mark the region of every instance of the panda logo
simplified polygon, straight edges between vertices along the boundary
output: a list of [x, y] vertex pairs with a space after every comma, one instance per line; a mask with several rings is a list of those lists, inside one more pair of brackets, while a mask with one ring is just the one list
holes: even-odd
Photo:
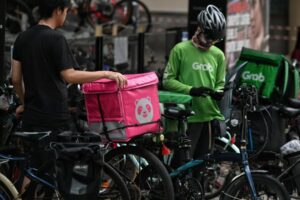
[[151, 102], [151, 98], [149, 97], [145, 97], [147, 98], [143, 98], [136, 100], [135, 114], [136, 118], [139, 123], [146, 123], [152, 121], [153, 117], [153, 107]]

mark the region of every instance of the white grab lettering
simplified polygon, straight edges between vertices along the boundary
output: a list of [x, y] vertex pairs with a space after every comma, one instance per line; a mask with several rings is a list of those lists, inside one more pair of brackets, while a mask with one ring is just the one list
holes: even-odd
[[261, 72], [258, 74], [252, 73], [248, 71], [244, 71], [246, 72], [243, 72], [242, 77], [244, 80], [251, 80], [260, 82], [264, 82], [265, 81], [265, 77], [264, 76]]
[[192, 65], [192, 68], [195, 70], [200, 70], [212, 72], [213, 70], [213, 66], [212, 68], [211, 64], [207, 63], [209, 64], [204, 64], [196, 62], [195, 61]]

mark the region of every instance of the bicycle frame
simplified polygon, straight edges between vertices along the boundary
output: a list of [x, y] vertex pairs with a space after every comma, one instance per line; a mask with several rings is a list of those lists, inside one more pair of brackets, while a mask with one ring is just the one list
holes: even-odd
[[[57, 190], [57, 188], [55, 184], [49, 182], [34, 174], [37, 170], [38, 169], [33, 168], [29, 168], [25, 167], [21, 169], [24, 170], [25, 174], [29, 177], [29, 179], [35, 180], [44, 185], [51, 188], [52, 189]], [[19, 156], [21, 157], [15, 156], [8, 156], [0, 153], [0, 159], [3, 159], [7, 161], [7, 162], [12, 161], [27, 162], [27, 160], [28, 160], [26, 156]]]
[[[186, 171], [194, 167], [199, 166], [200, 166], [205, 163], [206, 159], [194, 159], [196, 160], [192, 160], [179, 167], [170, 173], [170, 176], [173, 178], [177, 176], [181, 173]], [[231, 136], [230, 136], [229, 132], [227, 132], [229, 139], [225, 137], [217, 137], [214, 139], [221, 141], [224, 145], [225, 143], [223, 150], [225, 150], [229, 147], [231, 147], [232, 151], [233, 149], [235, 153], [238, 154], [241, 152], [235, 144], [231, 144], [230, 140]]]
[[[141, 169], [144, 169], [140, 166], [144, 166], [142, 165], [147, 166], [149, 164], [146, 159], [143, 158], [139, 160], [134, 157], [133, 155], [129, 155], [130, 160], [134, 163], [134, 165]], [[119, 147], [123, 145], [117, 144], [117, 147]]]
[[242, 163], [246, 178], [247, 178], [248, 184], [251, 190], [251, 198], [254, 200], [258, 200], [260, 199], [257, 194], [254, 184], [249, 165], [248, 158], [247, 145], [246, 138], [246, 134], [248, 131], [248, 121], [247, 114], [250, 109], [253, 109], [253, 99], [252, 95], [256, 95], [256, 89], [252, 87], [252, 92], [251, 90], [249, 94], [248, 88], [246, 88], [246, 94], [241, 94], [242, 100], [241, 104], [242, 106], [242, 124], [241, 143], [240, 149], [241, 151], [241, 157]]

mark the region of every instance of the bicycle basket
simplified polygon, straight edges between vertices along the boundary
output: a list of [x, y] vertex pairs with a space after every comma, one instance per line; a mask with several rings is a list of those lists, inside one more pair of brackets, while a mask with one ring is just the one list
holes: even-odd
[[52, 143], [51, 145], [52, 149], [54, 149], [56, 156], [55, 164], [56, 178], [58, 190], [64, 199], [75, 199], [79, 200], [84, 199], [97, 199], [97, 195], [99, 191], [101, 184], [101, 180], [103, 164], [103, 156], [100, 151], [100, 147], [97, 145], [91, 145], [80, 143]]

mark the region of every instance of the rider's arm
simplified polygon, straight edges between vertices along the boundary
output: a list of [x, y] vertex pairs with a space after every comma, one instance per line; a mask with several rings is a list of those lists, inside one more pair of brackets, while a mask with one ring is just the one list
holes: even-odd
[[18, 61], [13, 59], [12, 62], [12, 83], [15, 89], [16, 93], [18, 96], [20, 100], [21, 104], [24, 104], [24, 89], [23, 84], [22, 69], [21, 62]]
[[90, 82], [103, 78], [107, 78], [116, 81], [118, 86], [122, 88], [127, 84], [127, 80], [125, 76], [117, 72], [105, 71], [94, 71], [92, 72], [88, 71], [84, 71], [76, 70], [72, 68], [67, 69], [63, 70], [60, 73], [62, 77], [66, 82], [71, 83], [83, 83]]
[[189, 94], [192, 87], [192, 86], [187, 85], [180, 82], [178, 79], [180, 67], [180, 59], [181, 59], [176, 47], [171, 51], [168, 63], [164, 72], [163, 79], [163, 85], [165, 89], [180, 93]]
[[225, 81], [226, 65], [225, 58], [224, 54], [222, 54], [219, 59], [219, 63], [220, 63], [218, 66], [216, 76], [216, 82], [214, 90], [217, 91], [223, 91], [224, 89]]

